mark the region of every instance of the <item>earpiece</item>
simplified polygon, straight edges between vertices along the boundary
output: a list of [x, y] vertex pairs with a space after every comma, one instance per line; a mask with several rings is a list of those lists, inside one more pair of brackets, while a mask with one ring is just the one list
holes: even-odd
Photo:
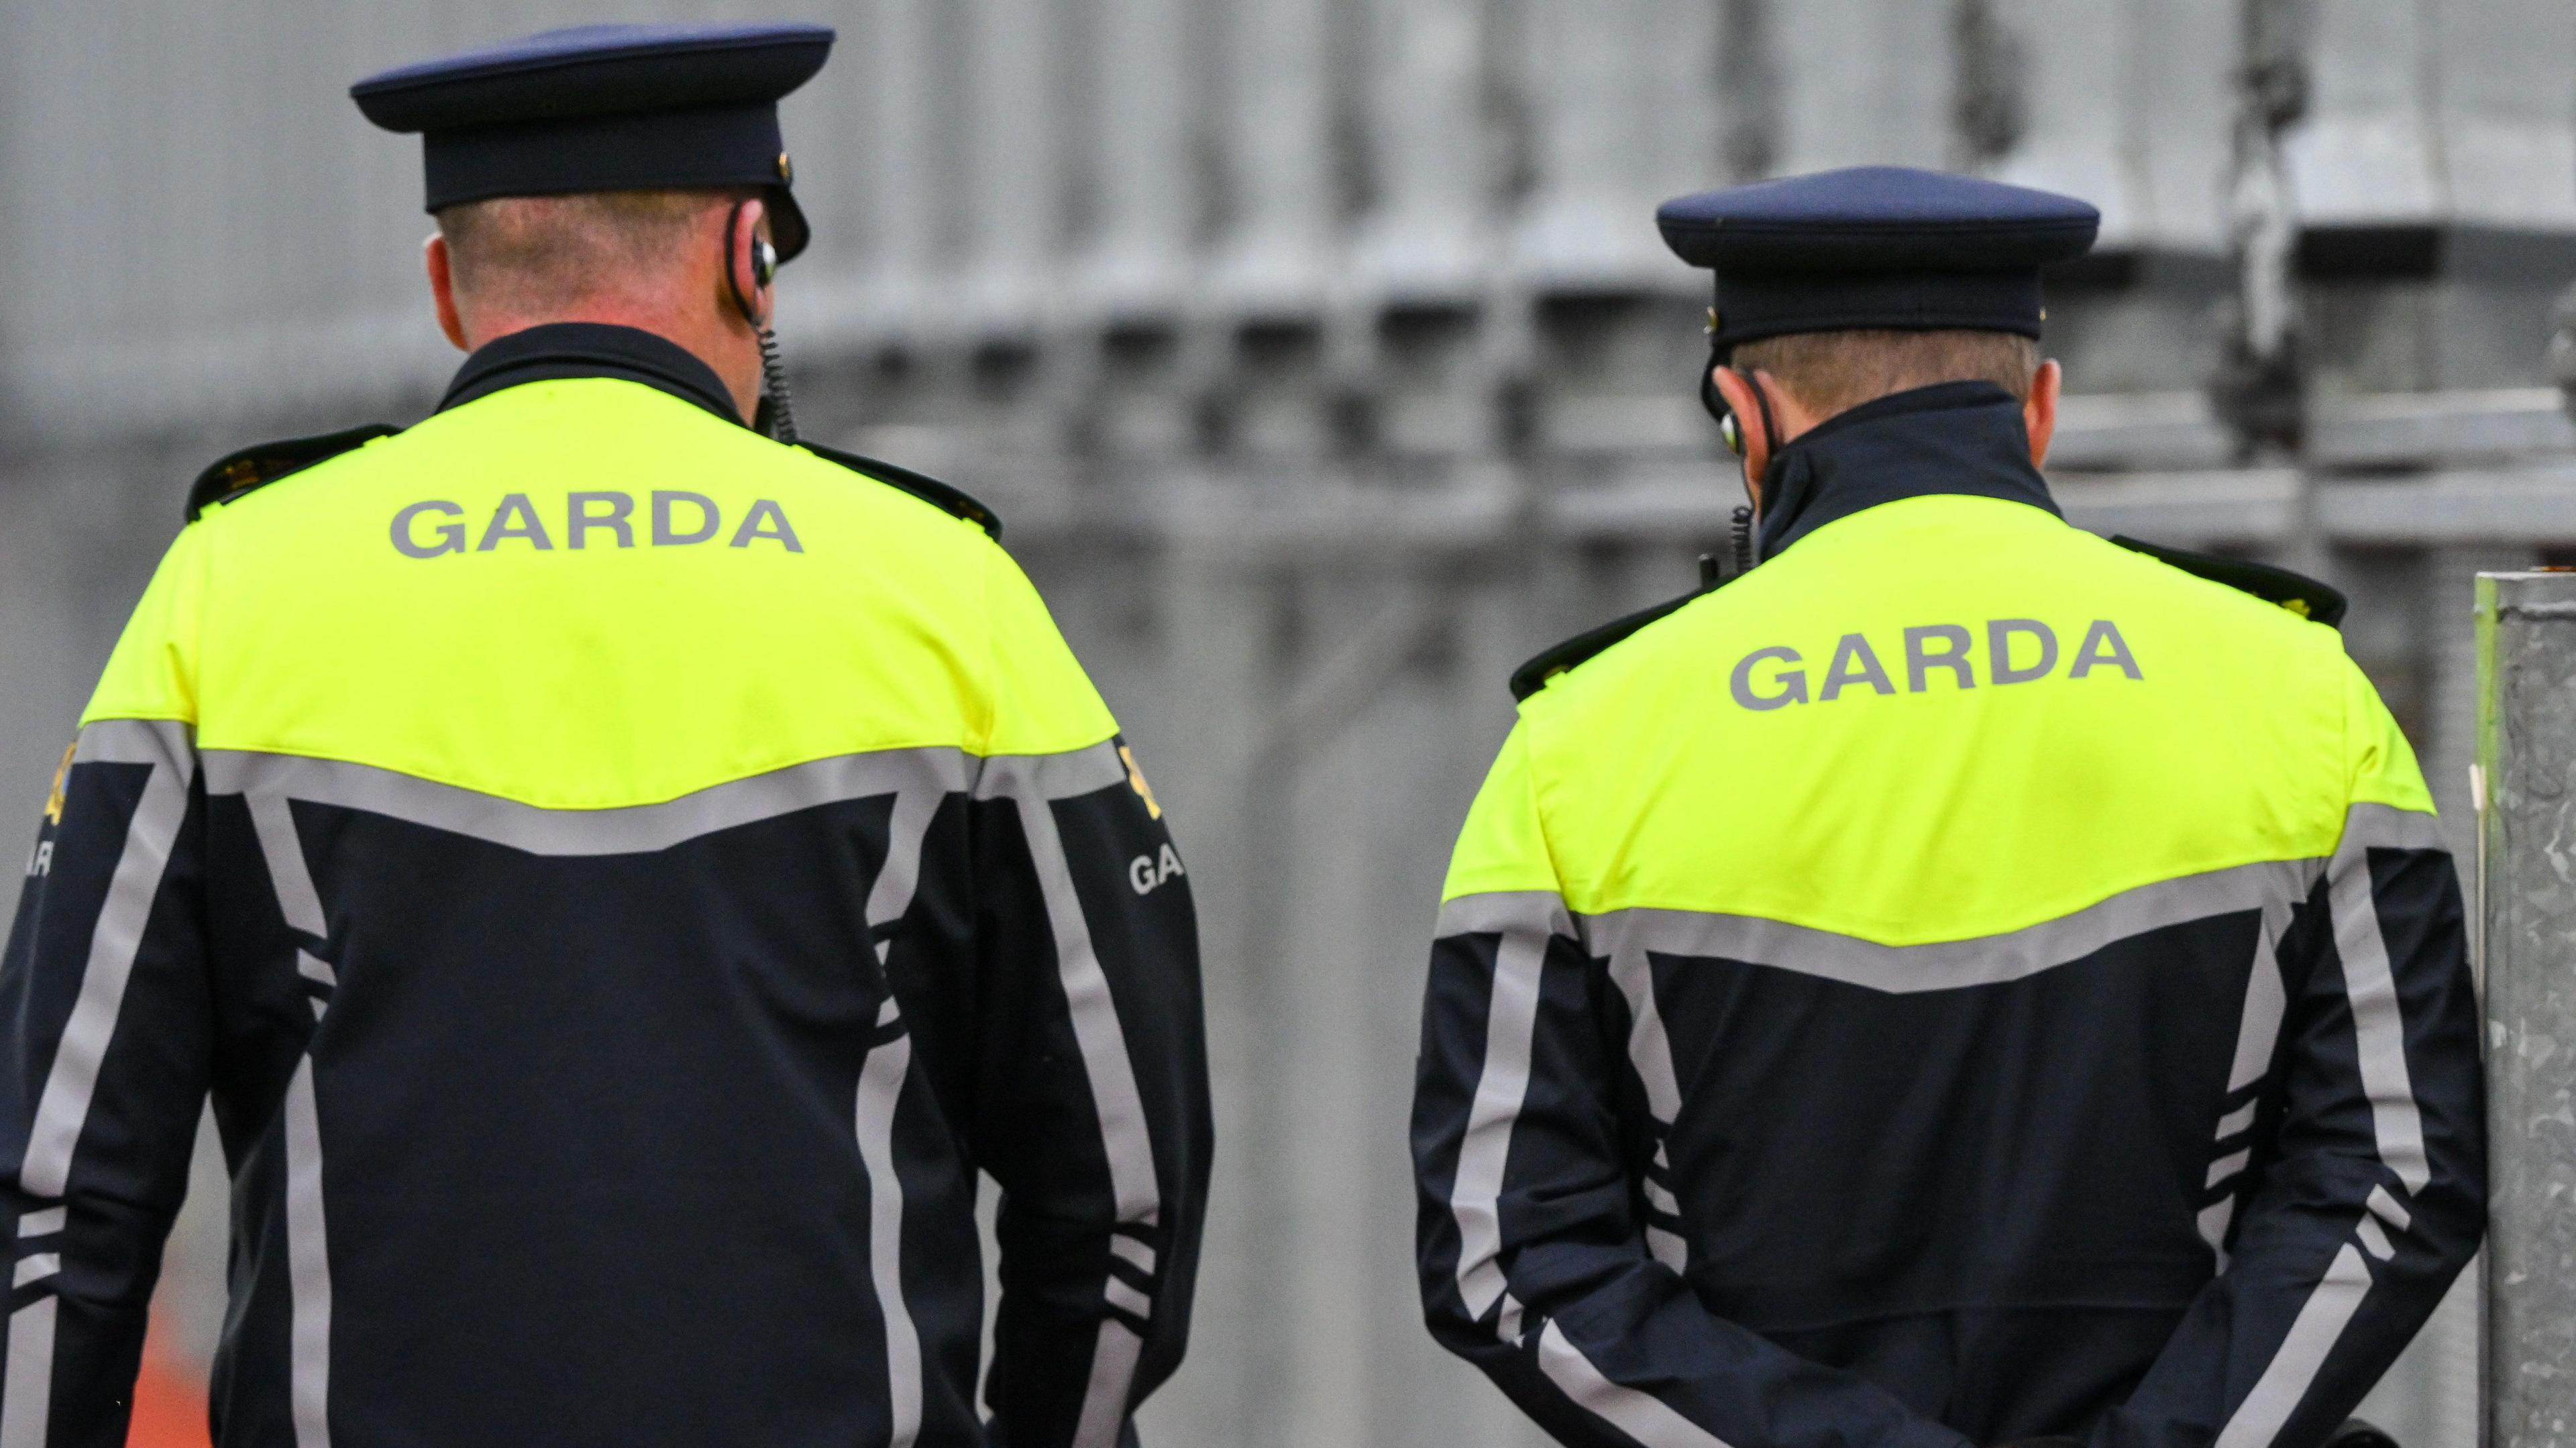
[[1729, 451], [1740, 458], [1745, 452], [1743, 437], [1740, 425], [1731, 411], [1719, 417], [1719, 428], [1722, 441]]
[[[764, 398], [752, 425], [778, 441], [792, 445], [798, 440], [784, 369], [774, 331], [751, 295], [745, 293], [733, 263], [736, 242], [748, 202], [738, 203], [727, 219], [724, 265], [729, 288], [742, 317], [755, 331], [762, 361]], [[755, 290], [769, 287], [779, 264], [778, 253], [769, 238], [752, 237], [750, 258]]]
[[[755, 299], [744, 291], [732, 263], [737, 235], [748, 203], [738, 203], [729, 215], [726, 233], [725, 265], [728, 284], [739, 311], [747, 323], [756, 329], [763, 328], [765, 324]], [[778, 264], [776, 249], [769, 239], [755, 236], [752, 243], [751, 262], [755, 289], [768, 287], [774, 278]]]

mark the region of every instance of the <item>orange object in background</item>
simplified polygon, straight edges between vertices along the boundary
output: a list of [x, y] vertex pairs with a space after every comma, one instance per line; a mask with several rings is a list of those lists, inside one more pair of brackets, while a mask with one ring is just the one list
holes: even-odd
[[128, 1448], [209, 1448], [207, 1401], [202, 1368], [175, 1360], [163, 1313], [155, 1307], [144, 1347], [127, 1442]]

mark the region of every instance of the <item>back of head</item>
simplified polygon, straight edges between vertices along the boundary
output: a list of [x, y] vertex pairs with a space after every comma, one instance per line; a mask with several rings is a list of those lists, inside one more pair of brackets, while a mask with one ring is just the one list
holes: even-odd
[[693, 188], [607, 191], [559, 195], [503, 197], [444, 206], [435, 215], [447, 242], [456, 292], [466, 306], [481, 313], [532, 316], [612, 302], [648, 310], [666, 306], [720, 266], [719, 253], [703, 239], [717, 217], [753, 193], [748, 189]]
[[2036, 340], [2016, 333], [1980, 330], [1909, 331], [1869, 329], [1791, 333], [1740, 343], [1733, 350], [1733, 366], [1744, 372], [1764, 371], [1819, 419], [1895, 393], [1951, 381], [1992, 381], [2020, 400], [2027, 402], [2041, 358]]

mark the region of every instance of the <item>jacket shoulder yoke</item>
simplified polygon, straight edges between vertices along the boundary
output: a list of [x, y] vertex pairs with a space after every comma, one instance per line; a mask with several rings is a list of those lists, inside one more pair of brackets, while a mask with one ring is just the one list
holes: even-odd
[[2348, 610], [2348, 600], [2342, 592], [2323, 582], [2277, 566], [2247, 560], [2208, 555], [2116, 535], [2108, 539], [2113, 544], [2150, 557], [2198, 577], [2224, 584], [2279, 606], [2300, 617], [2337, 628]]
[[1002, 534], [1002, 523], [992, 510], [965, 491], [922, 474], [872, 458], [800, 440], [798, 445], [814, 455], [907, 493], [954, 516], [976, 524], [997, 542]]
[[1602, 653], [1642, 629], [1723, 586], [1723, 581], [1705, 584], [1674, 598], [1595, 627], [1538, 653], [1514, 671], [1509, 685], [1515, 702], [1525, 701], [1545, 688], [1550, 681]]
[[221, 458], [198, 475], [187, 494], [186, 520], [193, 524], [207, 508], [232, 501], [253, 490], [379, 438], [392, 436], [403, 430], [387, 424], [373, 423], [333, 432], [280, 440], [240, 449]]

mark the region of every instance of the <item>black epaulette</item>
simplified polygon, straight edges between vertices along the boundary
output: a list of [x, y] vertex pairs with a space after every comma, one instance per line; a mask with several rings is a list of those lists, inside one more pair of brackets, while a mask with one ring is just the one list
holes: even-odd
[[208, 507], [231, 501], [248, 492], [381, 437], [393, 436], [402, 429], [383, 424], [368, 424], [336, 432], [270, 442], [238, 450], [217, 461], [198, 476], [188, 492], [186, 518], [195, 523]]
[[2224, 584], [2279, 606], [2304, 619], [2338, 628], [2348, 609], [2348, 598], [2332, 586], [2287, 569], [2252, 561], [2202, 554], [2115, 535], [2108, 541], [2205, 579]]
[[1644, 628], [1720, 587], [1723, 583], [1710, 583], [1667, 601], [1598, 626], [1540, 652], [1513, 672], [1509, 686], [1516, 702], [1524, 701], [1544, 688], [1553, 678], [1574, 668]]
[[882, 461], [800, 440], [798, 445], [818, 456], [912, 495], [952, 515], [976, 524], [997, 542], [1002, 534], [1002, 523], [989, 507], [964, 491], [921, 474]]

